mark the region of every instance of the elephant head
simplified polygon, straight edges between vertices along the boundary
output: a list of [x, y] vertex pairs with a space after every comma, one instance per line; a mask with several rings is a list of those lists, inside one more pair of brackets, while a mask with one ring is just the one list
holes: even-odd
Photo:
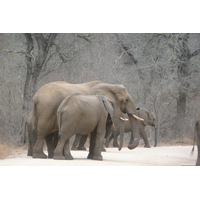
[[156, 126], [155, 123], [156, 119], [155, 118], [155, 114], [153, 112], [149, 112], [149, 111], [143, 108], [137, 108], [138, 112], [138, 116], [142, 118], [143, 120], [143, 122], [145, 126], [149, 125], [154, 127]]
[[[104, 95], [108, 97], [114, 104], [114, 117], [116, 116], [120, 116], [120, 112], [127, 113], [130, 121], [131, 126], [131, 130], [133, 133], [133, 135], [134, 139], [132, 144], [129, 144], [128, 148], [131, 149], [133, 149], [137, 147], [139, 143], [139, 137], [137, 125], [137, 121], [138, 119], [142, 120], [141, 118], [137, 117], [137, 112], [136, 107], [131, 97], [124, 86], [123, 85], [113, 84], [100, 83], [92, 88], [91, 90], [92, 94], [99, 95]], [[120, 128], [120, 141], [119, 150], [122, 148], [123, 144], [123, 137], [124, 133], [123, 128], [123, 122], [122, 125]]]

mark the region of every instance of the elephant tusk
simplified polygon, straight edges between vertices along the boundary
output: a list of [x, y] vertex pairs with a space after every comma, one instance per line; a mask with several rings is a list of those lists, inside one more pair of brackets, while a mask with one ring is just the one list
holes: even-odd
[[128, 121], [128, 119], [126, 118], [121, 117], [119, 118], [123, 121]]
[[145, 120], [133, 114], [132, 115], [133, 117], [138, 120], [144, 121]]

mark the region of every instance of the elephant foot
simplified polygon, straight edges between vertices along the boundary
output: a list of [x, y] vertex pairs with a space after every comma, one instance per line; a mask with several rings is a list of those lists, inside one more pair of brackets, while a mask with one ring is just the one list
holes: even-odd
[[97, 156], [94, 155], [92, 159], [93, 160], [97, 160], [102, 161], [103, 159], [103, 157], [101, 155]]
[[150, 147], [152, 146], [148, 145], [143, 146], [146, 148], [152, 148]]
[[133, 142], [133, 143], [128, 145], [128, 148], [131, 150], [137, 147], [139, 143], [139, 139], [137, 138], [135, 138]]
[[73, 150], [77, 151], [78, 149], [76, 147], [72, 147], [71, 150]]
[[49, 153], [48, 156], [48, 158], [53, 158], [54, 157], [54, 153]]
[[84, 146], [82, 147], [77, 147], [78, 150], [82, 150], [86, 151], [87, 150]]
[[58, 160], [65, 160], [65, 157], [62, 155], [55, 155], [54, 154], [53, 159]]
[[34, 154], [32, 152], [28, 152], [27, 155], [28, 156], [32, 156]]
[[89, 153], [87, 157], [87, 159], [92, 159], [94, 155]]
[[43, 153], [33, 153], [32, 157], [35, 158], [42, 158], [46, 159], [47, 157], [47, 155], [42, 152]]
[[113, 144], [113, 147], [119, 147], [119, 145], [117, 144]]
[[102, 151], [102, 152], [106, 152], [106, 150], [103, 146]]
[[71, 154], [67, 154], [66, 156], [65, 154], [65, 159], [68, 160], [73, 160], [74, 159], [72, 155]]

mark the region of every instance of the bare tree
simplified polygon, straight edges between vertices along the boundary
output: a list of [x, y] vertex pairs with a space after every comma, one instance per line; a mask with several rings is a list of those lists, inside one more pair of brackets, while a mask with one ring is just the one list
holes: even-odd
[[171, 34], [171, 38], [169, 41], [169, 46], [172, 50], [174, 52], [174, 56], [173, 61], [175, 67], [177, 67], [177, 71], [178, 85], [179, 85], [178, 90], [178, 95], [176, 99], [177, 103], [176, 116], [176, 120], [175, 125], [176, 123], [175, 132], [175, 138], [180, 138], [184, 130], [183, 131], [185, 117], [186, 113], [186, 104], [188, 93], [188, 92], [190, 85], [188, 79], [190, 75], [190, 61], [193, 57], [198, 55], [200, 53], [200, 49], [198, 49], [191, 53], [189, 47], [189, 39], [190, 33], [185, 33], [187, 34]]
[[[43, 68], [43, 66], [47, 58], [48, 53], [53, 44], [54, 41], [57, 36], [57, 34], [48, 34], [45, 38], [44, 34], [36, 33], [35, 34], [25, 33], [26, 43], [26, 51], [25, 55], [26, 67], [27, 71], [26, 72], [26, 78], [24, 86], [23, 99], [23, 111], [24, 115], [22, 119], [22, 128], [23, 126], [25, 117], [27, 116], [30, 109], [30, 103], [32, 98], [36, 91], [36, 86], [38, 79], [39, 76]], [[36, 44], [35, 46], [34, 44], [34, 40]]]

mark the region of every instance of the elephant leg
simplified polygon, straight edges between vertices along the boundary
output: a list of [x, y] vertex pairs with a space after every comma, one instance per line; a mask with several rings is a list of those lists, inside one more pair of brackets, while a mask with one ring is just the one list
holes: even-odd
[[53, 158], [59, 160], [65, 160], [65, 157], [63, 155], [63, 151], [65, 143], [65, 141], [61, 139], [59, 139], [58, 142], [56, 149], [55, 149]]
[[102, 123], [99, 122], [96, 133], [96, 140], [94, 150], [94, 155], [92, 159], [95, 160], [103, 160], [103, 158], [101, 154], [104, 140], [106, 132], [106, 130], [103, 125], [104, 125], [104, 121], [100, 122]]
[[119, 128], [116, 129], [118, 130], [113, 131], [113, 147], [119, 147], [117, 139], [118, 139], [119, 132]]
[[[33, 158], [47, 158], [47, 156], [48, 155], [44, 154], [43, 149], [45, 138], [51, 133], [52, 133], [51, 131], [53, 127], [53, 123], [52, 125], [47, 119], [42, 119], [44, 120], [38, 121], [37, 127], [37, 131], [35, 130], [33, 130], [33, 135], [35, 138], [36, 142], [33, 149]], [[44, 122], [49, 122], [47, 127], [47, 124], [46, 127]]]
[[196, 166], [200, 166], [200, 122], [198, 123], [197, 134], [197, 138], [196, 136], [197, 142], [197, 151], [198, 149], [197, 155]]
[[66, 160], [73, 160], [74, 159], [72, 155], [71, 154], [70, 149], [70, 145], [69, 141], [71, 140], [68, 139], [65, 143], [64, 147], [63, 154]]
[[54, 152], [54, 154], [53, 158], [56, 159], [61, 160], [66, 159], [71, 160], [74, 158], [71, 155], [70, 151], [69, 142], [70, 137], [72, 136], [74, 131], [73, 131], [69, 129], [67, 132], [64, 131], [68, 129], [66, 127], [70, 127], [68, 126], [62, 128], [61, 128], [60, 132], [58, 136], [58, 143]]
[[87, 140], [88, 136], [89, 135], [83, 135], [80, 140], [79, 144], [77, 148], [79, 150], [87, 150], [84, 146]]
[[33, 149], [33, 158], [47, 158], [46, 154], [44, 154], [43, 149], [45, 137], [45, 135], [39, 134], [38, 133], [36, 143]]
[[79, 134], [77, 134], [73, 143], [71, 150], [77, 150], [77, 146], [82, 136]]
[[53, 158], [54, 152], [55, 149], [58, 141], [58, 135], [57, 133], [54, 133], [50, 134], [45, 138], [47, 146], [48, 154], [48, 158]]
[[103, 145], [102, 150], [102, 152], [106, 152], [106, 150]]
[[105, 146], [108, 147], [109, 147], [109, 144], [110, 142], [113, 138], [113, 133], [111, 131], [111, 133], [106, 139], [106, 141]]
[[131, 131], [130, 142], [129, 140], [129, 145], [133, 143], [134, 138], [133, 137], [133, 133]]
[[31, 135], [32, 135], [32, 134], [28, 132], [28, 151], [27, 156], [32, 156], [33, 154], [33, 139]]
[[90, 134], [90, 142], [89, 153], [87, 157], [87, 159], [93, 159], [94, 154], [94, 150], [96, 142], [96, 127], [95, 130], [93, 130]]
[[27, 156], [32, 156], [33, 154], [33, 150], [32, 149], [33, 147], [31, 146], [33, 145], [29, 143]]
[[145, 127], [141, 127], [143, 128], [139, 128], [139, 133], [143, 139], [145, 144], [144, 147], [146, 148], [150, 148], [151, 146], [150, 147], [149, 142], [145, 131]]
[[198, 148], [197, 157], [196, 166], [200, 166], [200, 147], [198, 146], [196, 147]]

